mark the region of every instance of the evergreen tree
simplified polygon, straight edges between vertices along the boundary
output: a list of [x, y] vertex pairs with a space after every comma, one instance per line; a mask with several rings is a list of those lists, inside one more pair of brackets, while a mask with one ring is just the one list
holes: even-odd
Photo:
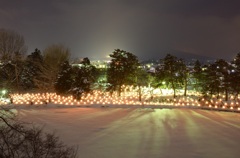
[[231, 74], [232, 76], [231, 72], [231, 68], [232, 69], [230, 64], [224, 60], [222, 59], [218, 60], [214, 63], [217, 65], [217, 74], [220, 79], [220, 84], [221, 92], [224, 93], [225, 93], [225, 100], [227, 101], [228, 99], [229, 93], [231, 89], [230, 90]]
[[232, 66], [233, 66], [231, 70], [231, 75], [232, 73], [231, 78], [231, 85], [230, 85], [232, 89], [235, 94], [236, 97], [234, 98], [238, 98], [237, 97], [240, 92], [240, 85], [239, 87], [240, 83], [240, 53], [238, 53], [232, 62]]
[[131, 53], [123, 50], [118, 49], [114, 49], [116, 50], [109, 56], [113, 59], [111, 59], [110, 66], [107, 71], [107, 80], [110, 85], [108, 90], [113, 91], [117, 90], [120, 97], [121, 93], [121, 86], [125, 84], [133, 84], [135, 80], [136, 71], [137, 71], [139, 64], [137, 57]]
[[74, 77], [72, 86], [71, 91], [75, 98], [80, 99], [83, 93], [90, 93], [92, 89], [92, 85], [93, 85], [95, 79], [94, 76], [96, 69], [92, 64], [91, 66], [90, 60], [88, 58], [84, 58], [80, 64], [80, 67], [74, 67], [73, 71], [75, 75]]
[[191, 74], [192, 74], [193, 83], [194, 83], [193, 87], [197, 90], [201, 90], [203, 79], [203, 73], [201, 63], [200, 64], [199, 60], [196, 60], [194, 64], [193, 70]]
[[43, 64], [43, 56], [41, 55], [41, 51], [36, 48], [34, 52], [33, 52], [29, 55], [27, 57], [24, 64], [23, 70], [20, 77], [20, 83], [24, 90], [25, 89], [31, 89], [36, 88], [35, 80], [38, 78], [41, 73], [41, 68]]
[[177, 64], [179, 68], [178, 73], [179, 74], [178, 77], [180, 84], [181, 84], [180, 87], [183, 87], [184, 91], [184, 94], [182, 95], [186, 96], [187, 95], [187, 91], [189, 82], [189, 78], [190, 76], [188, 67], [186, 65], [182, 59], [179, 59]]
[[55, 90], [57, 94], [64, 94], [68, 92], [71, 88], [73, 80], [72, 77], [72, 67], [70, 66], [68, 61], [66, 61], [61, 65], [60, 70], [58, 74], [57, 79], [54, 85]]
[[0, 74], [1, 72], [0, 79], [0, 87], [10, 89], [12, 89], [17, 86], [14, 84], [16, 80], [15, 67], [15, 66], [10, 63], [5, 63], [1, 65], [0, 64], [1, 69]]
[[147, 86], [149, 82], [148, 82], [147, 78], [148, 80], [148, 73], [144, 70], [142, 68], [138, 68], [136, 72], [136, 78], [135, 83], [138, 88], [138, 92], [139, 100], [140, 102], [142, 98], [142, 91], [141, 87], [143, 86]]
[[220, 81], [218, 77], [217, 78], [216, 66], [214, 64], [210, 64], [208, 65], [204, 65], [203, 68], [203, 77], [202, 88], [202, 92], [204, 95], [211, 94], [209, 95], [218, 94], [220, 93]]
[[219, 96], [220, 93], [225, 93], [225, 100], [228, 100], [228, 96], [230, 89], [230, 82], [232, 77], [231, 76], [231, 67], [225, 60], [221, 59], [219, 60], [218, 60], [212, 64], [209, 65], [205, 68], [204, 75], [203, 87], [202, 92], [205, 94], [210, 93], [210, 95], [215, 94], [216, 94]]
[[158, 67], [156, 72], [158, 77], [159, 78], [161, 83], [165, 81], [166, 85], [172, 88], [174, 93], [172, 97], [176, 97], [176, 89], [180, 88], [185, 84], [187, 88], [187, 82], [186, 84], [187, 78], [187, 71], [186, 66], [183, 61], [184, 60], [179, 59], [173, 55], [167, 54], [165, 58], [161, 61], [164, 63]]

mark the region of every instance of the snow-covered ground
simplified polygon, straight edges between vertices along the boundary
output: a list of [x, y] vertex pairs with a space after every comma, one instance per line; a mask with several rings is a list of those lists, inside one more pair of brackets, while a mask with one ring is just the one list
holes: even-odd
[[79, 157], [88, 158], [156, 158], [193, 158], [240, 158], [240, 113], [210, 111], [191, 109], [178, 109], [124, 108], [26, 108], [17, 110], [17, 114], [20, 120], [37, 123], [45, 126], [45, 130], [50, 131], [54, 131], [63, 141], [69, 145], [77, 145]]

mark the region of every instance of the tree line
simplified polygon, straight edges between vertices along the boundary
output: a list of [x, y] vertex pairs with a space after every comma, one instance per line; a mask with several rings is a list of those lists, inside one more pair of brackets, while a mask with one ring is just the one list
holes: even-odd
[[183, 96], [186, 96], [189, 89], [194, 89], [202, 92], [203, 95], [218, 95], [225, 93], [225, 99], [228, 100], [229, 94], [233, 94], [237, 97], [240, 91], [240, 54], [237, 54], [233, 61], [229, 62], [222, 59], [214, 61], [213, 63], [201, 64], [197, 59], [194, 63], [188, 64], [182, 59], [170, 54], [168, 54], [155, 65], [154, 72], [146, 70], [137, 57], [137, 56], [124, 50], [116, 49], [110, 54], [111, 60], [106, 69], [99, 69], [94, 66], [87, 57], [74, 64], [70, 63], [70, 52], [68, 48], [59, 44], [50, 45], [42, 52], [38, 49], [26, 56], [26, 47], [23, 36], [16, 32], [2, 29], [0, 31], [0, 59], [1, 63], [0, 68], [0, 88], [6, 88], [12, 90], [12, 92], [34, 91], [49, 92], [56, 92], [59, 94], [71, 94], [80, 100], [82, 93], [90, 93], [94, 89], [100, 89], [112, 92], [117, 92], [120, 97], [123, 85], [134, 85], [138, 90], [139, 96], [139, 100], [141, 100], [142, 91], [141, 87], [146, 86], [156, 88], [160, 87], [171, 88], [173, 91], [173, 97], [176, 97], [176, 91], [180, 89], [184, 90]]

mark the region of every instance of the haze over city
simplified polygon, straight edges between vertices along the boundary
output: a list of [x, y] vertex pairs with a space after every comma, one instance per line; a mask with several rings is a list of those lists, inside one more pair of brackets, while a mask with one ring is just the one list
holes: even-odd
[[43, 0], [39, 1], [35, 0], [23, 0], [19, 1], [15, 0], [1, 0], [0, 13], [0, 27], [15, 30], [24, 36], [29, 54], [36, 48], [43, 50], [49, 45], [57, 43], [61, 43], [70, 48], [72, 57], [88, 57], [91, 59], [103, 59], [117, 47], [135, 54], [141, 59], [163, 57], [166, 53], [179, 52], [183, 52], [216, 58], [232, 59], [239, 51], [240, 31], [240, 1], [236, 0], [227, 1], [223, 0], [170, 0], [147, 0], [68, 0]]

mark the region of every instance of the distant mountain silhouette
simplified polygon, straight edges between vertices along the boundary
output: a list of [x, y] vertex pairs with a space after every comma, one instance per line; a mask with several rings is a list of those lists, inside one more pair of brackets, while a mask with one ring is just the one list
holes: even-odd
[[208, 60], [215, 60], [215, 58], [202, 55], [195, 54], [181, 51], [174, 51], [171, 53], [170, 54], [177, 56], [179, 58], [181, 58], [185, 60], [186, 61], [194, 59], [201, 61], [199, 62], [204, 62]]
[[152, 55], [152, 58], [150, 55], [154, 53], [152, 53], [147, 56], [147, 53], [145, 56], [145, 54], [139, 57], [140, 60], [143, 61], [149, 61], [147, 62], [153, 61], [151, 62], [156, 61], [156, 63], [159, 59], [163, 59], [167, 54], [170, 54], [182, 59], [187, 62], [193, 61], [194, 60], [198, 60], [203, 63], [207, 62], [208, 61], [214, 61], [215, 59], [215, 58], [202, 55], [195, 54], [187, 52], [179, 51], [175, 50], [171, 50], [173, 51], [164, 52]]

